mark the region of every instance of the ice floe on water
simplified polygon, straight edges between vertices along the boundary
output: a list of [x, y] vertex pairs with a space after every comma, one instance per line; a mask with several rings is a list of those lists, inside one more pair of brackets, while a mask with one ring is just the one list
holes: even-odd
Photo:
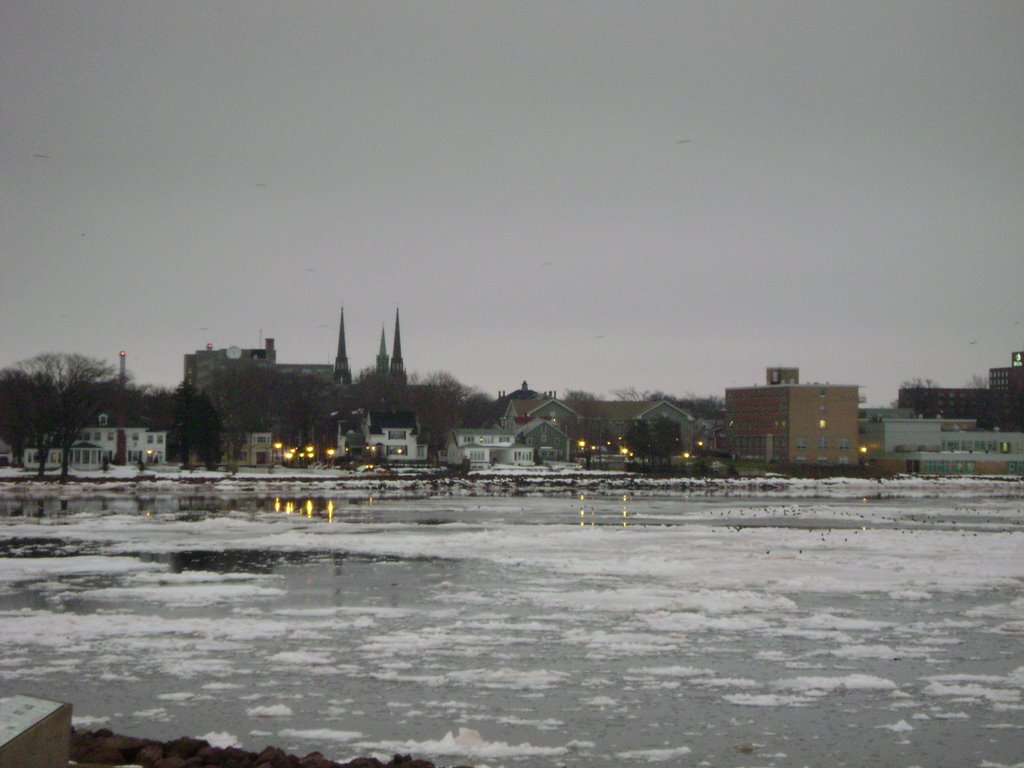
[[536, 746], [528, 743], [510, 744], [503, 741], [488, 740], [476, 729], [460, 727], [456, 733], [449, 731], [440, 739], [393, 741], [380, 743], [364, 742], [357, 745], [387, 755], [394, 753], [413, 753], [436, 757], [444, 757], [455, 756], [472, 760], [483, 760], [531, 757], [556, 757], [565, 755], [579, 746], [567, 744], [560, 746]]
[[691, 751], [688, 747], [682, 746], [683, 747], [635, 750], [620, 752], [615, 755], [618, 759], [627, 760], [637, 760], [651, 762], [662, 762], [676, 759], [689, 755]]
[[269, 718], [284, 717], [291, 717], [294, 713], [292, 709], [286, 705], [281, 704], [275, 705], [268, 705], [253, 707], [246, 710], [246, 714], [251, 717]]
[[[1018, 655], [1024, 623], [1024, 535], [1021, 498], [911, 501], [697, 499], [653, 491], [646, 499], [623, 499], [588, 492], [581, 519], [578, 496], [414, 499], [336, 504], [332, 516], [296, 517], [262, 508], [141, 514], [90, 510], [54, 518], [0, 517], [0, 694], [26, 691], [74, 700], [77, 721], [164, 739], [210, 731], [255, 750], [272, 743], [346, 760], [359, 754], [413, 753], [451, 763], [536, 768], [562, 763], [750, 765], [1013, 763], [1020, 729], [1008, 727], [1024, 709], [1024, 671]], [[755, 759], [730, 745], [756, 743]]]

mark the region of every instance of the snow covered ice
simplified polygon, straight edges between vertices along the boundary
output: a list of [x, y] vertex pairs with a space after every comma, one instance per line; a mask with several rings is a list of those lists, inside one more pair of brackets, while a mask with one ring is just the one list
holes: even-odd
[[300, 754], [317, 749], [333, 759], [408, 751], [441, 762], [497, 766], [599, 765], [1013, 765], [1024, 755], [1024, 513], [1021, 485], [952, 485], [937, 493], [919, 485], [871, 497], [854, 482], [817, 493], [796, 483], [793, 491], [721, 496], [603, 489], [517, 496], [374, 497], [366, 490], [288, 487], [295, 510], [314, 498], [312, 516], [274, 511], [274, 496], [236, 487], [198, 500], [175, 488], [142, 498], [84, 487], [65, 490], [67, 511], [36, 516], [20, 490], [4, 489], [0, 509], [0, 695], [24, 693], [74, 702], [76, 724], [162, 739], [193, 734], [257, 750], [270, 743]]

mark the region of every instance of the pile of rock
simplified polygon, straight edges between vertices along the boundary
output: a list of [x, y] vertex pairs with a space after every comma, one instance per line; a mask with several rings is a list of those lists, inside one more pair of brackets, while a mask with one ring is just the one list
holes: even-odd
[[164, 742], [118, 735], [106, 729], [88, 731], [72, 728], [71, 743], [71, 760], [80, 765], [137, 765], [146, 768], [436, 768], [433, 763], [406, 755], [396, 755], [387, 763], [372, 757], [360, 757], [344, 764], [326, 759], [317, 751], [300, 758], [271, 746], [258, 753], [246, 751], [235, 747], [216, 747], [201, 739], [186, 737]]

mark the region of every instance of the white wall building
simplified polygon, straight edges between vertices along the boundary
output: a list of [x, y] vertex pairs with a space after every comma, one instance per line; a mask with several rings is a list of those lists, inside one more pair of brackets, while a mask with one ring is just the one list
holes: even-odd
[[[126, 427], [121, 430], [111, 424], [106, 414], [100, 414], [95, 426], [87, 427], [81, 431], [71, 451], [70, 466], [77, 469], [100, 469], [104, 462], [113, 463], [118, 452], [118, 431], [123, 432], [126, 462], [130, 464], [162, 464], [166, 462], [167, 433], [163, 431], [151, 431], [143, 427]], [[35, 466], [38, 462], [37, 451], [33, 448], [25, 448], [23, 459], [24, 466]], [[61, 449], [51, 449], [47, 461], [47, 466], [60, 466], [62, 455]]]
[[419, 426], [414, 414], [408, 411], [391, 412], [383, 411], [371, 411], [364, 416], [362, 427], [367, 457], [375, 461], [400, 462], [424, 462], [427, 458], [427, 445], [418, 443]]
[[464, 461], [468, 461], [471, 469], [483, 469], [495, 464], [503, 464], [521, 466], [529, 466], [535, 464], [533, 447], [522, 443], [517, 443], [515, 433], [510, 430], [500, 429], [454, 429], [449, 435], [446, 450], [447, 463], [451, 465], [461, 465]]

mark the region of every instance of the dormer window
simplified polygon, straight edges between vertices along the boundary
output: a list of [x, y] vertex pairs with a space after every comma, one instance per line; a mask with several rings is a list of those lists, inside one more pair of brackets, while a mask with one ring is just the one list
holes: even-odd
[[107, 426], [108, 422], [108, 418], [107, 414], [100, 414], [98, 417], [98, 425], [102, 427], [103, 426]]

